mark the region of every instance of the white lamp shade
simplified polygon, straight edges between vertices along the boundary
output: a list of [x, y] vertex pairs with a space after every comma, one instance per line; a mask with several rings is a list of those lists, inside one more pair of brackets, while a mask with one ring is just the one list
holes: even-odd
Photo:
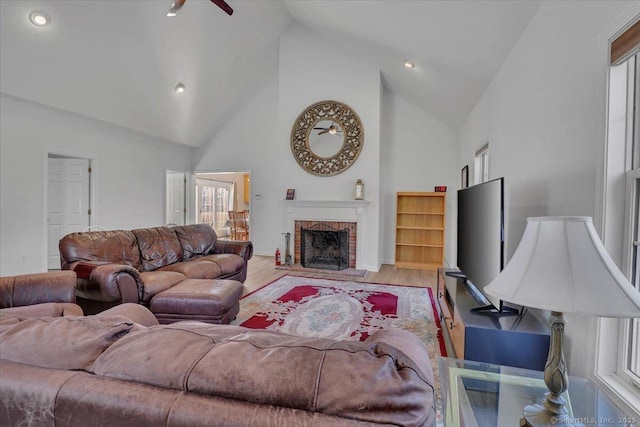
[[566, 313], [578, 313], [592, 316], [613, 317], [640, 317], [640, 294], [619, 270], [604, 248], [594, 228], [590, 217], [539, 217], [527, 219], [527, 225], [520, 243], [506, 267], [485, 289], [488, 294], [506, 301], [524, 306]]

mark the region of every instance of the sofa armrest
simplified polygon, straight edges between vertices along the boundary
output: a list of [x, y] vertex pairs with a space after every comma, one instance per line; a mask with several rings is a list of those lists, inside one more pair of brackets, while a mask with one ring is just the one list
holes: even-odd
[[240, 256], [247, 262], [252, 257], [253, 253], [253, 246], [251, 241], [220, 240], [217, 240], [213, 249], [212, 254], [236, 254]]
[[158, 325], [160, 324], [152, 312], [147, 308], [140, 304], [126, 303], [124, 304], [117, 305], [96, 315], [98, 317], [119, 315], [127, 317], [134, 322], [147, 327]]
[[75, 303], [76, 273], [69, 271], [56, 271], [54, 272], [38, 273], [4, 277], [0, 278], [0, 308], [27, 306], [36, 304], [53, 302], [66, 303]]
[[367, 338], [365, 342], [372, 342], [383, 343], [393, 347], [406, 355], [411, 360], [415, 362], [419, 370], [420, 377], [430, 384], [435, 384], [434, 374], [429, 356], [428, 351], [423, 342], [415, 335], [405, 330], [397, 328], [388, 328], [379, 330]]
[[76, 316], [83, 316], [84, 314], [82, 308], [76, 304], [72, 303], [63, 303], [51, 302], [49, 303], [40, 303], [35, 305], [5, 308], [0, 309], [0, 316], [12, 316], [24, 318], [33, 317], [53, 317]]
[[77, 294], [82, 297], [87, 299], [101, 301], [125, 303], [138, 303], [141, 299], [143, 290], [142, 281], [138, 270], [128, 265], [108, 263], [97, 261], [81, 261], [70, 264], [70, 269], [76, 272], [78, 277], [77, 290]]

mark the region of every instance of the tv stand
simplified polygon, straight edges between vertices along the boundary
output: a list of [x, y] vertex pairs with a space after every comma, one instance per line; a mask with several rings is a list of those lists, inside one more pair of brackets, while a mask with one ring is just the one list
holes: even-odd
[[520, 316], [504, 316], [497, 312], [473, 313], [472, 309], [477, 309], [477, 302], [466, 285], [464, 276], [458, 269], [439, 268], [437, 272], [437, 292], [439, 313], [444, 333], [451, 341], [455, 354], [450, 356], [462, 359], [537, 370], [543, 370], [547, 359], [550, 339], [549, 329], [530, 312], [525, 310]]

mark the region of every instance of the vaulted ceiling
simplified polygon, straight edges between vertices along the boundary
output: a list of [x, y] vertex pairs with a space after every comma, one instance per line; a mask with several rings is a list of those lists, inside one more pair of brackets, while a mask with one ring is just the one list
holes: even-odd
[[[354, 0], [226, 0], [235, 12], [230, 17], [208, 0], [188, 0], [176, 17], [165, 17], [172, 0], [99, 0], [73, 1], [31, 0], [16, 1], [0, 0], [0, 92], [5, 95], [104, 121], [167, 141], [194, 146], [202, 145], [258, 89], [277, 74], [279, 37], [294, 22], [313, 30], [346, 51], [356, 53], [380, 68], [385, 86], [452, 128], [458, 129], [490, 82], [514, 44], [539, 7], [540, 1], [436, 0]], [[42, 29], [32, 25], [27, 18], [34, 9], [48, 14], [52, 22]], [[183, 82], [187, 89], [180, 96], [173, 91], [178, 82]], [[403, 67], [403, 59], [411, 59], [417, 67], [410, 70]]]

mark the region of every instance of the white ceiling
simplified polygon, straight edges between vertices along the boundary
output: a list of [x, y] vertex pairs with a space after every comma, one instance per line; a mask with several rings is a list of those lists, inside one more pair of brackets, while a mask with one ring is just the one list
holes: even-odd
[[[380, 68], [385, 86], [454, 129], [458, 129], [494, 76], [511, 48], [540, 5], [540, 1], [434, 0], [354, 0], [227, 0], [235, 14], [228, 16], [208, 0], [188, 0], [176, 18], [164, 17], [172, 0], [100, 0], [72, 1], [30, 0], [14, 1], [0, 0], [0, 91], [4, 94], [105, 121], [168, 141], [197, 147], [210, 138], [224, 121], [277, 73], [279, 36], [294, 22], [313, 30]], [[45, 28], [34, 27], [26, 18], [33, 9], [50, 14], [51, 24]], [[181, 80], [188, 89], [183, 95], [174, 94], [173, 88]], [[410, 71], [401, 65], [406, 57], [415, 62], [417, 67]]]

